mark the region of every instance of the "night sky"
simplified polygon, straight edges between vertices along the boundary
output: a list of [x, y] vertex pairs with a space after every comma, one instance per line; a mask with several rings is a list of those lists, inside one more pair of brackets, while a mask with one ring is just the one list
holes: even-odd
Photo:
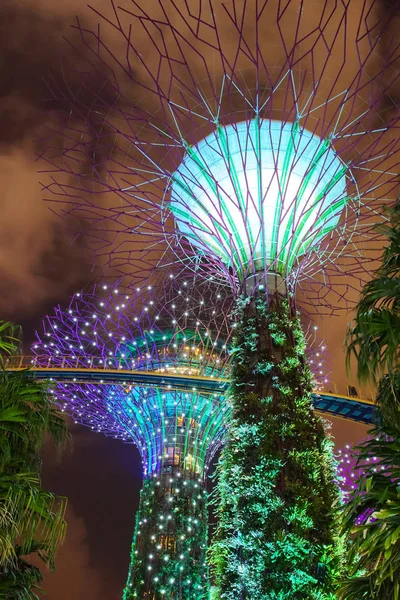
[[[69, 31], [75, 15], [92, 22], [95, 17], [83, 7], [81, 0], [0, 0], [0, 159], [1, 203], [0, 226], [0, 317], [22, 323], [25, 333], [27, 351], [34, 331], [45, 314], [57, 303], [66, 304], [71, 294], [96, 276], [88, 256], [71, 241], [71, 237], [43, 201], [41, 164], [37, 157], [45, 145], [46, 127], [59, 125], [65, 106], [52, 102], [45, 80], [50, 76], [58, 82], [60, 53], [69, 58], [62, 36], [74, 35]], [[56, 573], [44, 576], [48, 600], [116, 600], [120, 598], [128, 568], [130, 547], [141, 480], [141, 466], [138, 452], [135, 447], [88, 431], [82, 427], [72, 425], [73, 445], [57, 463], [53, 447], [46, 448], [44, 454], [43, 482], [46, 487], [69, 498], [67, 539], [58, 557]], [[331, 355], [332, 379], [339, 391], [346, 392], [343, 343], [346, 326], [351, 318], [349, 313], [320, 322], [320, 335], [326, 342]], [[338, 419], [333, 428], [338, 447], [357, 441], [365, 435], [365, 427]], [[66, 60], [64, 77], [73, 81], [74, 75]], [[97, 9], [109, 5], [108, 0], [92, 0]]]

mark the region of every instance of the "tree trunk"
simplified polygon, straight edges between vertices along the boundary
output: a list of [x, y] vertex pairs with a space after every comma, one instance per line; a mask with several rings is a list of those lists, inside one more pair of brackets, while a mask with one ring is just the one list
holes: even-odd
[[254, 297], [239, 299], [237, 309], [238, 325], [232, 360], [233, 375], [230, 396], [233, 414], [227, 442], [218, 467], [219, 522], [211, 553], [211, 560], [221, 600], [237, 600], [239, 589], [244, 600], [283, 599], [297, 600], [333, 599], [333, 581], [340, 571], [341, 543], [338, 537], [335, 508], [340, 495], [335, 484], [331, 442], [327, 439], [321, 419], [314, 414], [311, 406], [312, 377], [304, 356], [305, 342], [299, 321], [291, 309], [288, 301], [278, 295], [268, 298], [260, 294]]

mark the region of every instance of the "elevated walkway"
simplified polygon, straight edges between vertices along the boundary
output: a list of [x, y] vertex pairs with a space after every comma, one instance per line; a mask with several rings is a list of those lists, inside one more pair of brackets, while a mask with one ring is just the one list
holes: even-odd
[[[29, 374], [38, 380], [56, 381], [62, 383], [69, 383], [104, 385], [135, 385], [149, 387], [156, 387], [172, 390], [186, 391], [191, 390], [206, 394], [213, 394], [224, 395], [230, 383], [227, 379], [201, 375], [190, 374], [190, 368], [183, 373], [176, 373], [171, 370], [140, 370], [128, 369], [126, 363], [116, 364], [109, 366], [94, 366], [95, 359], [86, 359], [87, 366], [80, 360], [71, 361], [69, 357], [60, 358], [56, 365], [50, 358], [44, 365], [42, 356], [40, 362], [33, 356], [10, 357], [4, 366], [8, 372], [16, 372], [29, 369]], [[372, 425], [376, 408], [373, 401], [323, 392], [313, 394], [313, 402], [315, 410], [322, 413]]]

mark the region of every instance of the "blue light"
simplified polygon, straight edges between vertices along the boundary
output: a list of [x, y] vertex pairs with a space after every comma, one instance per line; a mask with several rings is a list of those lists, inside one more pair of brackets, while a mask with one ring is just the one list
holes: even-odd
[[194, 147], [189, 148], [180, 166], [172, 176], [170, 208], [174, 214], [180, 231], [197, 247], [207, 254], [212, 254], [241, 273], [268, 268], [283, 273], [291, 269], [296, 259], [311, 248], [316, 248], [320, 240], [336, 227], [347, 200], [345, 173], [347, 169], [334, 150], [329, 140], [323, 140], [295, 123], [282, 123], [278, 121], [255, 119], [223, 127], [219, 127]]

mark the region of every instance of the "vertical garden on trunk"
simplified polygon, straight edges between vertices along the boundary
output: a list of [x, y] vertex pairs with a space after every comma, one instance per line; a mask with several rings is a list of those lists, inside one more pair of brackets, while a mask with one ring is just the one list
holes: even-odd
[[154, 477], [149, 477], [144, 481], [136, 522], [127, 587], [123, 596], [124, 600], [165, 598], [169, 600], [183, 598], [190, 600], [208, 600], [209, 594], [206, 559], [207, 537], [207, 493], [202, 484], [203, 480], [188, 471], [178, 478], [172, 470]]
[[232, 360], [232, 383], [231, 387], [232, 419], [227, 441], [218, 466], [218, 524], [210, 555], [216, 586], [215, 598], [223, 600], [334, 599], [334, 581], [340, 572], [342, 546], [337, 527], [337, 513], [339, 495], [335, 482], [331, 440], [326, 436], [323, 421], [313, 413], [311, 402], [312, 376], [304, 357], [305, 341], [299, 320], [287, 301], [276, 295], [266, 299], [265, 291], [252, 297], [241, 297], [237, 304], [237, 331]]

